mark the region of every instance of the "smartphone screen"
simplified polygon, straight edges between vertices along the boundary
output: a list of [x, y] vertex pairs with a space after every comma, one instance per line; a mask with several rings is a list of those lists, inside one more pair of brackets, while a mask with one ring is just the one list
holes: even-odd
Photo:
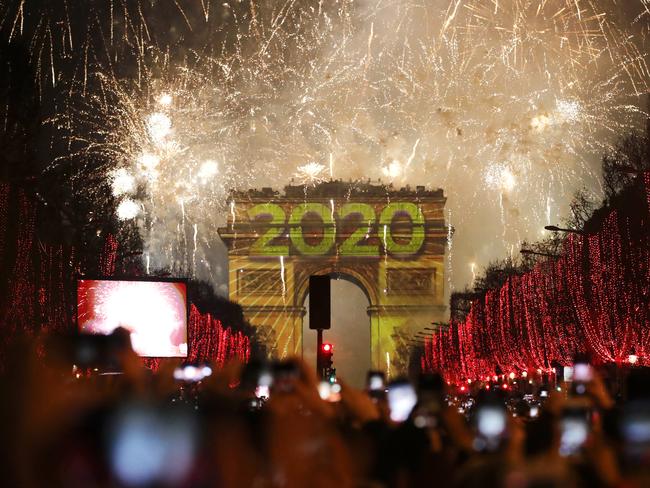
[[273, 383], [273, 377], [271, 373], [267, 370], [262, 370], [259, 374], [257, 382], [255, 389], [255, 395], [258, 399], [263, 398], [270, 398], [270, 389]]
[[583, 409], [572, 409], [570, 410], [565, 410], [562, 415], [561, 423], [560, 454], [565, 457], [579, 454], [588, 438], [590, 429], [589, 420], [589, 414], [587, 410]]
[[369, 371], [367, 377], [367, 386], [368, 390], [373, 391], [383, 391], [385, 388], [384, 379], [384, 375], [382, 372], [374, 371]]
[[480, 435], [486, 438], [491, 439], [499, 437], [504, 433], [506, 426], [506, 414], [504, 409], [496, 406], [480, 406], [477, 411], [477, 429]]
[[102, 369], [115, 365], [116, 361], [115, 354], [115, 349], [111, 336], [96, 334], [79, 334], [75, 337], [74, 346], [74, 364], [81, 367], [94, 367]]
[[199, 446], [199, 432], [195, 417], [191, 412], [178, 407], [171, 409], [158, 408], [152, 405], [126, 404], [110, 415], [107, 433], [107, 455], [110, 469], [120, 486], [147, 486], [186, 485], [196, 458], [196, 452]]
[[391, 420], [398, 422], [402, 422], [406, 421], [417, 402], [417, 396], [415, 390], [411, 384], [407, 382], [399, 382], [389, 385], [388, 392], [388, 402]]
[[650, 447], [650, 413], [641, 413], [641, 414], [626, 416], [623, 421], [623, 432], [625, 440], [629, 443], [638, 444], [643, 444]]
[[573, 381], [586, 383], [592, 381], [593, 377], [592, 369], [590, 365], [585, 363], [575, 363], [573, 370]]
[[283, 362], [276, 363], [273, 368], [273, 389], [282, 392], [289, 392], [293, 391], [295, 381], [299, 380], [300, 374], [298, 366], [294, 361], [281, 361]]
[[647, 400], [633, 401], [625, 407], [620, 427], [625, 441], [624, 450], [625, 455], [628, 460], [634, 463], [642, 463], [646, 464], [649, 458], [648, 454], [650, 451], [650, 405]]

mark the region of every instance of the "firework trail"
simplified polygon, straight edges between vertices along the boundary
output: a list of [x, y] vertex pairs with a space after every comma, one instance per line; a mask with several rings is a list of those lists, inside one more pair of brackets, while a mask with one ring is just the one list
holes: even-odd
[[224, 283], [223, 250], [214, 245], [216, 229], [228, 215], [225, 195], [230, 188], [286, 185], [288, 175], [310, 184], [326, 178], [381, 178], [398, 186], [423, 181], [446, 190], [454, 217], [454, 283], [460, 287], [471, 279], [469, 261], [481, 265], [508, 252], [524, 240], [535, 240], [546, 223], [566, 215], [572, 192], [580, 186], [599, 188], [599, 160], [622, 132], [642, 127], [644, 99], [650, 80], [648, 65], [650, 6], [647, 0], [620, 3], [613, 0], [467, 0], [352, 2], [294, 1], [278, 2], [181, 2], [91, 1], [83, 8], [89, 27], [85, 31], [71, 21], [70, 6], [65, 2], [32, 2], [25, 0], [3, 8], [2, 31], [15, 38], [30, 35], [30, 48], [41, 86], [57, 86], [62, 108], [51, 118], [70, 148], [52, 161], [51, 168], [66, 165], [77, 170], [73, 177], [86, 179], [88, 169], [80, 161], [102, 161], [91, 168], [110, 182], [119, 218], [137, 221], [153, 266], [180, 269], [194, 261], [192, 238], [196, 228], [198, 245], [195, 274]]

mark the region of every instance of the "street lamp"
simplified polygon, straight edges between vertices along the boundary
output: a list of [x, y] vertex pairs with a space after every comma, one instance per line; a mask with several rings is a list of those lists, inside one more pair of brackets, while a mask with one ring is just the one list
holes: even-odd
[[585, 232], [581, 230], [576, 229], [562, 228], [552, 225], [548, 225], [543, 228], [546, 230], [556, 232], [562, 232], [573, 233], [583, 235], [585, 235]]

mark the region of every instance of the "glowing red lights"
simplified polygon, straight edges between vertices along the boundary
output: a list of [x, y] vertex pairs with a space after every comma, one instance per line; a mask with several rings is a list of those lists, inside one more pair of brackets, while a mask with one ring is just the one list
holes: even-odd
[[196, 362], [207, 360], [219, 368], [232, 359], [236, 359], [244, 363], [248, 361], [250, 356], [250, 339], [241, 332], [234, 332], [228, 327], [224, 327], [221, 321], [217, 320], [209, 314], [201, 314], [195, 306], [190, 305], [190, 318], [188, 326], [188, 338], [190, 336], [189, 361]]
[[332, 344], [328, 343], [324, 343], [321, 347], [322, 347], [322, 351], [325, 353], [329, 353], [333, 351], [333, 347]]
[[488, 378], [504, 372], [525, 371], [536, 371], [540, 374], [551, 374], [556, 363], [570, 364], [575, 354], [587, 347], [596, 362], [610, 362], [645, 365], [650, 351], [650, 336], [647, 332], [647, 325], [650, 321], [650, 235], [650, 172], [645, 172], [643, 178], [646, 205], [612, 210], [601, 220], [600, 228], [585, 235], [574, 234], [567, 236], [560, 258], [542, 260], [530, 271], [508, 279], [501, 288], [489, 290], [481, 297], [473, 300], [470, 310], [463, 321], [452, 321], [449, 328], [439, 330], [425, 339], [424, 355], [421, 362], [425, 371], [441, 371], [447, 381], [459, 384], [467, 379]]
[[104, 244], [103, 251], [100, 257], [100, 267], [101, 273], [105, 276], [111, 276], [115, 273], [116, 259], [118, 246], [118, 242], [112, 234], [109, 234], [105, 240]]
[[[0, 259], [14, 262], [11, 270], [4, 274], [2, 280], [6, 286], [7, 314], [0, 318], [0, 327], [7, 332], [6, 336], [17, 330], [35, 331], [39, 329], [46, 331], [63, 331], [69, 329], [69, 324], [74, 321], [70, 304], [72, 291], [74, 287], [75, 275], [95, 269], [106, 277], [125, 270], [117, 269], [119, 242], [113, 235], [107, 234], [97, 263], [82, 262], [75, 249], [65, 244], [41, 242], [36, 236], [36, 219], [42, 219], [39, 207], [25, 191], [0, 182]], [[221, 367], [232, 358], [247, 363], [251, 354], [250, 338], [241, 332], [236, 332], [208, 314], [202, 314], [192, 304], [188, 326], [188, 334], [190, 338], [188, 361], [194, 362], [211, 361], [217, 367]], [[15, 242], [5, 242], [9, 235], [4, 231], [9, 227], [15, 228]], [[142, 359], [149, 368], [156, 369], [159, 364], [159, 359]], [[13, 250], [11, 256], [6, 255], [9, 249]], [[16, 211], [8, 212], [15, 206]]]

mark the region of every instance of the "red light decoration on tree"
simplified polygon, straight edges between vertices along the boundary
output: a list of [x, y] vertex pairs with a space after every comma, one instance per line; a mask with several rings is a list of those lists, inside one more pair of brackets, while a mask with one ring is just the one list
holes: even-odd
[[118, 243], [114, 236], [109, 233], [105, 240], [101, 256], [100, 257], [100, 271], [105, 276], [112, 276], [115, 272]]
[[452, 321], [448, 328], [439, 330], [426, 338], [421, 364], [424, 371], [441, 371], [447, 381], [459, 384], [467, 379], [477, 379], [495, 375], [497, 371], [514, 371], [537, 370], [544, 374], [551, 374], [554, 364], [570, 364], [575, 353], [587, 350], [597, 363], [626, 362], [633, 349], [638, 359], [636, 364], [650, 364], [650, 224], [650, 171], [642, 175], [643, 204], [639, 207], [611, 210], [601, 221], [598, 231], [588, 235], [571, 235], [567, 237], [561, 256], [540, 262], [530, 271], [507, 279], [499, 289], [489, 290], [481, 297], [473, 300], [469, 312], [462, 322]]
[[5, 330], [10, 334], [18, 330], [33, 332], [36, 324], [35, 304], [35, 280], [32, 256], [34, 237], [36, 214], [35, 205], [27, 197], [22, 189], [18, 191], [18, 228], [16, 238], [16, 248], [13, 268], [8, 289], [8, 305], [3, 325], [9, 329]]
[[0, 182], [0, 259], [4, 254], [4, 248], [6, 236], [7, 222], [7, 217], [9, 197], [10, 185]]
[[240, 331], [233, 332], [231, 328], [223, 326], [222, 322], [208, 314], [201, 314], [194, 305], [190, 305], [190, 314], [188, 328], [188, 335], [190, 339], [188, 361], [193, 362], [211, 361], [214, 366], [221, 367], [230, 360], [236, 359], [245, 363], [250, 359], [250, 339]]
[[[25, 191], [0, 182], [0, 263], [14, 263], [0, 275], [0, 283], [8, 293], [0, 298], [0, 343], [6, 347], [16, 338], [18, 331], [28, 334], [69, 330], [74, 322], [75, 286], [75, 275], [88, 267], [95, 269], [96, 263], [82, 263], [77, 260], [74, 248], [62, 244], [41, 242], [36, 233], [36, 225], [40, 209], [34, 200], [26, 195]], [[241, 332], [235, 332], [208, 314], [202, 315], [194, 305], [190, 305], [190, 316], [188, 326], [189, 343], [188, 360], [195, 362], [212, 361], [216, 367], [221, 367], [228, 361], [235, 358], [243, 362], [248, 362], [251, 352], [250, 338]], [[112, 234], [107, 234], [99, 260], [99, 271], [107, 277], [115, 273], [119, 243]], [[148, 368], [157, 369], [160, 363], [159, 359], [142, 359]], [[0, 356], [0, 370], [4, 359]], [[9, 211], [15, 207], [17, 211]]]

